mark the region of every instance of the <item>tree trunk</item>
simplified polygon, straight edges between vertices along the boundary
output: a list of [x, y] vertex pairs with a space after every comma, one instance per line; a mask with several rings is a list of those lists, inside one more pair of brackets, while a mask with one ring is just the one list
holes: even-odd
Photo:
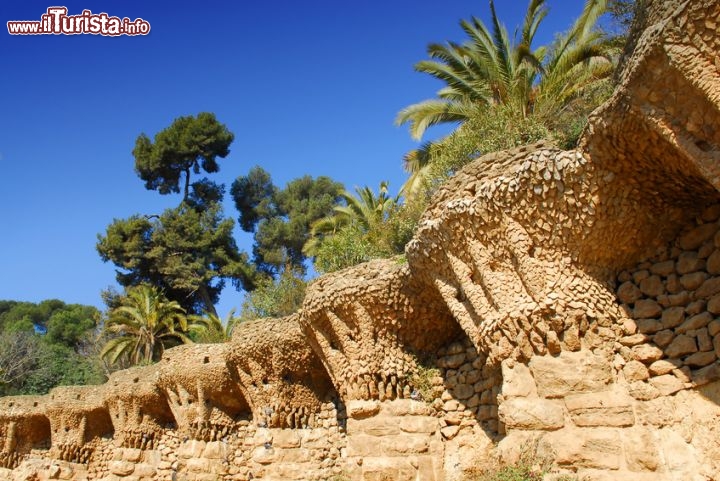
[[217, 312], [215, 308], [214, 304], [213, 304], [206, 286], [202, 284], [199, 288], [199, 292], [202, 300], [205, 305], [205, 311], [209, 314], [213, 315], [217, 317]]
[[189, 195], [190, 179], [190, 168], [187, 168], [185, 171], [186, 176], [184, 189], [184, 193], [183, 202], [187, 201]]

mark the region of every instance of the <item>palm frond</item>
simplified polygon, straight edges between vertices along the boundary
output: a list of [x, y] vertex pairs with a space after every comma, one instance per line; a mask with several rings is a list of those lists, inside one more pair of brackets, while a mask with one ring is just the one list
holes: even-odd
[[100, 357], [106, 360], [110, 365], [115, 364], [122, 355], [127, 355], [128, 351], [132, 350], [133, 344], [133, 339], [126, 337], [118, 337], [109, 340], [100, 352]]
[[528, 49], [531, 46], [539, 26], [542, 21], [548, 14], [548, 10], [545, 4], [545, 0], [531, 0], [526, 13], [522, 28], [522, 32], [520, 40], [520, 44], [524, 44], [528, 46]]
[[407, 107], [399, 112], [396, 119], [396, 125], [402, 125], [409, 122], [411, 135], [416, 140], [421, 139], [426, 130], [431, 126], [442, 123], [457, 122], [463, 122], [467, 117], [468, 107], [463, 103], [451, 102], [440, 100], [427, 100]]

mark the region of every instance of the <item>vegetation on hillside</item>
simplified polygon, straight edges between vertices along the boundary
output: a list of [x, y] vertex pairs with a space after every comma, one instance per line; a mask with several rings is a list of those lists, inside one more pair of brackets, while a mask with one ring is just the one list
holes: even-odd
[[409, 124], [412, 138], [420, 140], [430, 126], [451, 123], [458, 126], [451, 134], [437, 140], [427, 142], [405, 155], [405, 168], [411, 175], [403, 189], [406, 194], [412, 195], [450, 174], [469, 161], [483, 154], [524, 144], [544, 137], [556, 139], [563, 147], [573, 147], [590, 111], [609, 95], [617, 48], [597, 26], [597, 21], [607, 10], [607, 0], [587, 0], [580, 16], [566, 32], [557, 36], [550, 45], [534, 46], [534, 40], [549, 11], [544, 0], [530, 0], [523, 23], [516, 31], [515, 37], [511, 37], [497, 15], [494, 3], [490, 0], [491, 26], [476, 17], [460, 21], [460, 27], [468, 38], [464, 43], [429, 44], [428, 50], [429, 59], [418, 62], [414, 68], [419, 72], [428, 74], [444, 83], [436, 98], [408, 106], [398, 114], [396, 121], [399, 125]]
[[199, 343], [218, 343], [225, 342], [231, 339], [233, 330], [236, 325], [241, 319], [235, 315], [235, 310], [231, 309], [226, 316], [222, 318], [216, 314], [208, 313], [198, 316], [193, 316], [191, 324], [189, 328], [189, 338]]
[[290, 266], [286, 266], [275, 279], [267, 277], [260, 280], [256, 289], [246, 294], [238, 321], [243, 321], [262, 318], [277, 318], [289, 315], [297, 311], [300, 307], [304, 298], [307, 283], [300, 272], [296, 271]]
[[238, 177], [233, 183], [231, 193], [236, 207], [240, 213], [239, 222], [243, 230], [254, 233], [253, 260], [259, 271], [276, 278], [283, 270], [290, 270], [305, 274], [308, 259], [303, 249], [311, 234], [311, 227], [317, 221], [329, 215], [342, 201], [343, 185], [327, 177], [322, 176], [317, 178], [306, 176], [292, 180], [283, 189], [274, 185], [269, 173], [260, 167], [254, 167], [247, 176]]
[[368, 187], [355, 189], [355, 195], [345, 190], [341, 195], [344, 202], [334, 208], [331, 215], [317, 221], [312, 226], [309, 239], [303, 248], [304, 252], [313, 257], [315, 270], [320, 273], [331, 272], [377, 258], [385, 258], [403, 253], [405, 245], [411, 238], [423, 207], [418, 202], [410, 203], [403, 203], [400, 196], [390, 197], [387, 182], [381, 182], [377, 195]]
[[37, 304], [28, 302], [0, 301], [0, 395], [29, 394], [43, 394], [57, 385], [92, 384], [103, 382], [106, 368], [96, 355], [98, 339], [98, 330], [101, 314], [95, 307], [76, 304], [66, 304], [59, 300], [47, 300]]

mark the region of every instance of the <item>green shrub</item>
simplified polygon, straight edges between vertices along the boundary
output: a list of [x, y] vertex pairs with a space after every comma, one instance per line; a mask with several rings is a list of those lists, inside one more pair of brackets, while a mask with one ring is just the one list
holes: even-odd
[[315, 269], [322, 274], [332, 272], [378, 258], [388, 257], [392, 254], [383, 246], [378, 244], [369, 233], [356, 224], [351, 224], [341, 228], [338, 232], [324, 239], [317, 251], [314, 261]]
[[340, 228], [334, 233], [325, 237], [315, 250], [314, 265], [315, 269], [321, 274], [332, 272], [378, 258], [388, 258], [398, 255], [403, 255], [405, 246], [413, 237], [420, 218], [426, 206], [426, 199], [419, 198], [400, 204], [396, 204], [389, 209], [387, 216], [377, 223], [373, 223], [366, 227], [356, 223], [351, 223]]
[[302, 278], [300, 273], [287, 266], [275, 280], [269, 277], [260, 278], [256, 289], [247, 293], [244, 300], [239, 318], [239, 321], [273, 317], [277, 318], [289, 315], [297, 311], [300, 307], [304, 299], [307, 284]]

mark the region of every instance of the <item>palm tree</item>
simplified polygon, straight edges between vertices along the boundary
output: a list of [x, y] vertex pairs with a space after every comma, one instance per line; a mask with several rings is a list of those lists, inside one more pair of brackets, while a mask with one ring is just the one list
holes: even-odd
[[608, 38], [595, 27], [599, 17], [607, 11], [607, 0], [586, 0], [585, 6], [580, 16], [567, 33], [561, 36], [550, 46], [548, 55], [542, 58], [542, 69], [538, 84], [532, 88], [531, 95], [532, 112], [551, 122], [566, 110], [573, 108], [577, 102], [582, 102], [583, 93], [593, 88], [600, 82], [611, 77], [614, 70], [614, 64], [609, 57], [615, 47], [612, 39]]
[[398, 204], [399, 196], [390, 198], [387, 181], [382, 181], [379, 188], [377, 197], [372, 189], [367, 186], [355, 189], [357, 196], [345, 190], [340, 195], [346, 204], [334, 207], [332, 216], [321, 219], [315, 222], [311, 227], [309, 239], [303, 248], [304, 253], [309, 256], [313, 256], [316, 252], [324, 237], [335, 234], [341, 228], [348, 225], [354, 224], [364, 232], [368, 232], [376, 228], [386, 219], [392, 208]]
[[428, 47], [428, 54], [432, 60], [424, 60], [417, 63], [415, 69], [445, 82], [446, 86], [437, 93], [439, 99], [426, 100], [403, 109], [397, 116], [397, 124], [410, 123], [411, 136], [419, 141], [428, 127], [442, 123], [465, 121], [479, 106], [487, 107], [519, 100], [527, 94], [528, 85], [539, 68], [538, 52], [531, 52], [530, 48], [538, 27], [547, 12], [543, 0], [531, 0], [526, 15], [521, 37], [517, 45], [511, 44], [507, 31], [497, 17], [493, 0], [490, 4], [493, 27], [492, 33], [479, 18], [473, 17], [471, 21], [461, 20], [460, 26], [471, 39], [462, 45], [450, 41], [446, 45], [432, 44]]
[[[429, 126], [445, 123], [463, 123], [474, 116], [481, 115], [498, 106], [510, 109], [521, 119], [535, 114], [548, 121], [567, 108], [598, 80], [609, 77], [612, 72], [612, 63], [605, 57], [607, 44], [595, 27], [598, 17], [607, 10], [607, 0], [586, 0], [583, 11], [570, 30], [556, 40], [552, 45], [531, 48], [539, 27], [548, 12], [544, 0], [530, 0], [523, 24], [514, 43], [497, 17], [494, 2], [490, 0], [492, 28], [488, 28], [480, 19], [462, 20], [459, 25], [470, 39], [464, 43], [431, 44], [427, 49], [431, 59], [416, 63], [416, 70], [433, 76], [446, 84], [437, 94], [438, 98], [411, 105], [401, 111], [395, 120], [398, 125], [409, 124], [411, 136], [419, 141]], [[407, 194], [417, 187], [432, 160], [442, 148], [443, 139], [437, 142], [428, 142], [405, 156], [405, 169], [412, 174], [402, 191]]]
[[118, 335], [107, 342], [99, 355], [111, 364], [115, 364], [120, 358], [126, 358], [133, 365], [152, 362], [160, 358], [166, 347], [193, 342], [187, 335], [189, 328], [188, 319], [183, 308], [175, 301], [168, 301], [156, 287], [145, 285], [130, 288], [121, 302], [121, 305], [112, 310], [105, 327], [106, 331]]
[[224, 342], [231, 339], [233, 330], [240, 318], [235, 316], [235, 309], [231, 309], [224, 319], [220, 318], [216, 313], [205, 312], [202, 316], [190, 316], [189, 319], [194, 322], [189, 328], [190, 333], [198, 342], [205, 343], [215, 343]]

